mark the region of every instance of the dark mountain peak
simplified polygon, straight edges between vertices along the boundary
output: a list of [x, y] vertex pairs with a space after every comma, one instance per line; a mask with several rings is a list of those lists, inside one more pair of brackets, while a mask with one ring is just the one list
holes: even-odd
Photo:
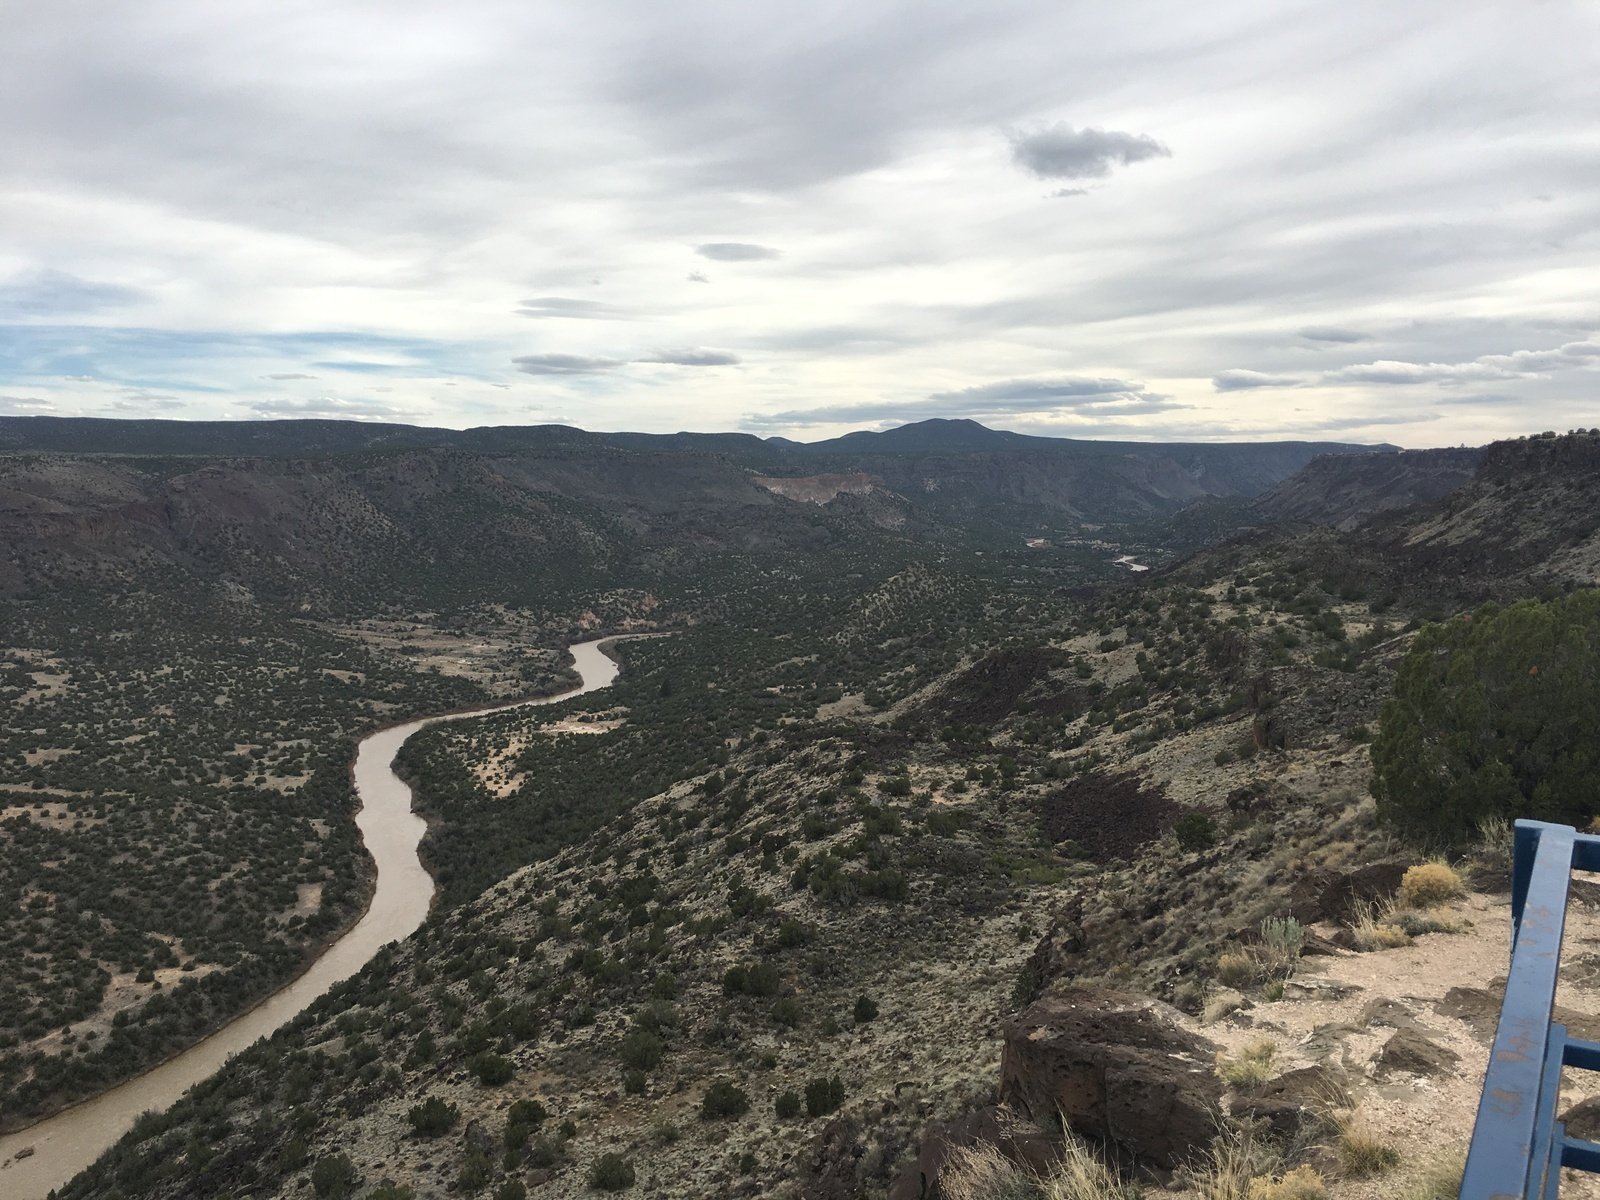
[[1065, 439], [1038, 439], [1006, 431], [994, 430], [971, 418], [931, 418], [883, 431], [856, 431], [828, 441], [809, 444], [809, 450], [831, 449], [869, 450], [883, 452], [926, 452], [931, 451], [964, 452], [991, 450], [1035, 442]]

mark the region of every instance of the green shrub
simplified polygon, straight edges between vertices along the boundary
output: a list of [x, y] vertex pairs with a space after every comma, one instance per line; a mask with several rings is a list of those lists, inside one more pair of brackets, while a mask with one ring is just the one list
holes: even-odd
[[473, 1056], [466, 1063], [467, 1068], [483, 1086], [500, 1086], [510, 1081], [514, 1074], [514, 1067], [510, 1060], [494, 1053], [485, 1051]]
[[837, 1075], [829, 1077], [818, 1077], [809, 1081], [805, 1088], [805, 1101], [807, 1114], [814, 1118], [834, 1112], [844, 1103], [845, 1094], [842, 1079]]
[[864, 994], [859, 996], [855, 1002], [853, 1012], [854, 1019], [857, 1024], [865, 1024], [875, 1019], [879, 1014], [879, 1008], [876, 1002]]
[[321, 1200], [342, 1200], [352, 1194], [358, 1180], [356, 1169], [348, 1156], [341, 1154], [319, 1158], [312, 1169], [311, 1178], [315, 1194]]
[[1179, 818], [1172, 828], [1181, 849], [1188, 851], [1204, 850], [1216, 844], [1217, 837], [1215, 823], [1207, 813], [1190, 812]]
[[776, 1117], [780, 1120], [792, 1119], [799, 1114], [802, 1105], [801, 1096], [791, 1088], [777, 1095], [774, 1108]]
[[658, 1066], [665, 1054], [665, 1043], [653, 1033], [642, 1030], [635, 1030], [624, 1039], [619, 1048], [619, 1056], [625, 1067], [644, 1072], [648, 1072]]
[[634, 1095], [643, 1095], [647, 1087], [647, 1076], [643, 1070], [630, 1069], [623, 1072], [623, 1086], [625, 1094]]
[[713, 1082], [705, 1094], [702, 1103], [702, 1117], [706, 1119], [716, 1119], [740, 1116], [749, 1111], [749, 1101], [745, 1092], [729, 1079], [720, 1079]]
[[1487, 819], [1527, 817], [1580, 826], [1600, 810], [1600, 758], [1595, 749], [1594, 729], [1600, 728], [1600, 591], [1590, 590], [1547, 602], [1528, 600], [1503, 608], [1489, 603], [1470, 615], [1420, 630], [1401, 664], [1372, 749], [1373, 791], [1380, 815], [1411, 836], [1466, 841]]
[[620, 1155], [614, 1152], [607, 1152], [594, 1161], [588, 1172], [588, 1182], [591, 1187], [600, 1190], [612, 1192], [621, 1191], [633, 1186], [635, 1179], [634, 1167]]
[[408, 1119], [417, 1136], [427, 1138], [440, 1136], [454, 1127], [459, 1118], [459, 1108], [438, 1097], [431, 1097], [422, 1103], [414, 1106], [408, 1111]]

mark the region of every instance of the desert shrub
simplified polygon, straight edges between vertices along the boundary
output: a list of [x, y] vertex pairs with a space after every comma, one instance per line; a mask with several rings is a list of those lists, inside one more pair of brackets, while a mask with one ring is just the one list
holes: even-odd
[[315, 1194], [320, 1200], [342, 1200], [352, 1194], [358, 1180], [356, 1169], [348, 1156], [341, 1154], [322, 1157], [316, 1161], [310, 1176]]
[[647, 1088], [647, 1076], [644, 1071], [635, 1069], [624, 1070], [623, 1077], [623, 1086], [625, 1094], [634, 1095], [643, 1095]]
[[771, 1014], [774, 1021], [778, 1024], [787, 1028], [794, 1028], [800, 1026], [804, 1015], [802, 1006], [798, 998], [791, 996], [784, 996], [775, 1001], [772, 1007]]
[[480, 1190], [489, 1182], [494, 1172], [493, 1164], [488, 1156], [481, 1148], [473, 1147], [465, 1153], [457, 1179], [457, 1187], [461, 1190], [470, 1193]]
[[[415, 1200], [415, 1193], [412, 1188], [394, 1183], [391, 1179], [386, 1178], [363, 1196], [363, 1200]], [[520, 1198], [512, 1198], [512, 1200], [520, 1200]], [[502, 1199], [497, 1196], [497, 1200]]]
[[1465, 841], [1487, 818], [1524, 816], [1580, 826], [1600, 810], [1600, 774], [1592, 732], [1600, 723], [1600, 590], [1588, 590], [1550, 601], [1525, 601], [1503, 608], [1489, 603], [1471, 615], [1420, 630], [1396, 674], [1393, 697], [1384, 705], [1380, 733], [1373, 744], [1374, 792], [1380, 815], [1411, 835]]
[[643, 1030], [635, 1030], [624, 1038], [619, 1048], [619, 1058], [625, 1067], [644, 1072], [652, 1070], [659, 1065], [665, 1053], [665, 1043], [653, 1033]]
[[634, 1167], [620, 1155], [614, 1152], [607, 1152], [599, 1157], [591, 1164], [588, 1174], [588, 1182], [591, 1187], [600, 1190], [612, 1192], [624, 1190], [633, 1186], [636, 1177]]
[[1247, 1200], [1324, 1200], [1327, 1194], [1327, 1185], [1321, 1174], [1308, 1164], [1303, 1164], [1278, 1177], [1258, 1176], [1250, 1181]]
[[427, 1138], [440, 1136], [454, 1127], [459, 1118], [459, 1108], [438, 1097], [431, 1097], [422, 1103], [411, 1107], [407, 1114], [408, 1120], [417, 1136]]
[[778, 1095], [775, 1102], [774, 1109], [776, 1117], [781, 1120], [791, 1119], [799, 1114], [802, 1102], [799, 1094], [792, 1089], [788, 1089]]
[[1358, 907], [1349, 926], [1357, 950], [1365, 952], [1397, 948], [1411, 944], [1411, 936], [1402, 926], [1393, 905], [1366, 904]]
[[483, 1086], [500, 1086], [510, 1081], [514, 1074], [514, 1067], [510, 1060], [494, 1053], [485, 1051], [477, 1054], [468, 1059], [466, 1065], [468, 1069]]
[[1409, 867], [1403, 876], [1398, 895], [1405, 904], [1420, 908], [1435, 907], [1460, 897], [1465, 889], [1460, 875], [1444, 861], [1432, 861]]
[[1242, 990], [1253, 985], [1261, 979], [1263, 972], [1263, 965], [1258, 957], [1246, 951], [1225, 951], [1218, 957], [1216, 965], [1216, 979], [1226, 986]]
[[829, 1077], [817, 1077], [807, 1082], [805, 1089], [805, 1103], [808, 1116], [815, 1118], [834, 1112], [843, 1104], [845, 1096], [844, 1086], [841, 1078], [837, 1074]]
[[1261, 921], [1260, 928], [1263, 949], [1271, 966], [1286, 975], [1292, 973], [1305, 942], [1305, 930], [1299, 921], [1292, 917], [1281, 918], [1268, 916]]
[[526, 1200], [527, 1192], [526, 1185], [519, 1179], [512, 1177], [503, 1181], [494, 1193], [494, 1200]]
[[875, 1019], [879, 1014], [879, 1005], [865, 994], [858, 996], [853, 1009], [853, 1018], [857, 1024], [867, 1023]]
[[1208, 814], [1192, 812], [1184, 815], [1173, 825], [1173, 831], [1180, 848], [1186, 851], [1194, 851], [1206, 849], [1215, 845], [1217, 838], [1215, 823]]
[[1241, 1050], [1238, 1055], [1231, 1058], [1219, 1051], [1216, 1057], [1216, 1071], [1218, 1076], [1230, 1086], [1239, 1089], [1253, 1087], [1266, 1082], [1271, 1076], [1271, 1066], [1276, 1050], [1276, 1044], [1266, 1038], [1252, 1043]]
[[522, 1099], [514, 1102], [507, 1111], [507, 1123], [520, 1125], [529, 1129], [538, 1129], [548, 1117], [547, 1111], [542, 1103], [535, 1099]]
[[718, 1079], [711, 1084], [703, 1097], [701, 1113], [704, 1119], [717, 1119], [741, 1116], [749, 1110], [749, 1100], [745, 1092], [732, 1081], [727, 1079]]

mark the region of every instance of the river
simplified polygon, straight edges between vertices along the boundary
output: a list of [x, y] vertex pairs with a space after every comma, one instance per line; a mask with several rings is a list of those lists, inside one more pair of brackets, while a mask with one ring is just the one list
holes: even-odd
[[360, 742], [354, 766], [354, 785], [362, 806], [355, 820], [376, 866], [376, 885], [366, 913], [301, 975], [241, 1016], [154, 1069], [16, 1133], [0, 1137], [0, 1195], [7, 1200], [40, 1200], [84, 1169], [128, 1131], [143, 1112], [169, 1108], [190, 1087], [214, 1074], [226, 1060], [283, 1025], [338, 983], [357, 973], [383, 945], [407, 937], [421, 925], [430, 908], [436, 886], [416, 853], [426, 825], [411, 809], [411, 788], [391, 770], [401, 744], [426, 725], [527, 705], [550, 703], [609, 686], [619, 672], [616, 663], [600, 649], [610, 638], [570, 646], [581, 685], [560, 694], [460, 713], [419, 719], [373, 733]]

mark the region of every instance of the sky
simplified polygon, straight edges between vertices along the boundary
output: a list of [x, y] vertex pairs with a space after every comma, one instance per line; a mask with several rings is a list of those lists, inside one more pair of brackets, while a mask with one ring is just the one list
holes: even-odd
[[1, 1], [8, 50], [0, 84], [0, 413], [209, 419], [332, 417], [460, 427], [554, 422], [601, 430], [738, 430], [810, 440], [932, 417], [967, 417], [1032, 434], [1145, 440], [1329, 439], [1432, 447], [1600, 424], [1600, 14], [1594, 0], [1212, 0], [880, 2], [431, 0]]

